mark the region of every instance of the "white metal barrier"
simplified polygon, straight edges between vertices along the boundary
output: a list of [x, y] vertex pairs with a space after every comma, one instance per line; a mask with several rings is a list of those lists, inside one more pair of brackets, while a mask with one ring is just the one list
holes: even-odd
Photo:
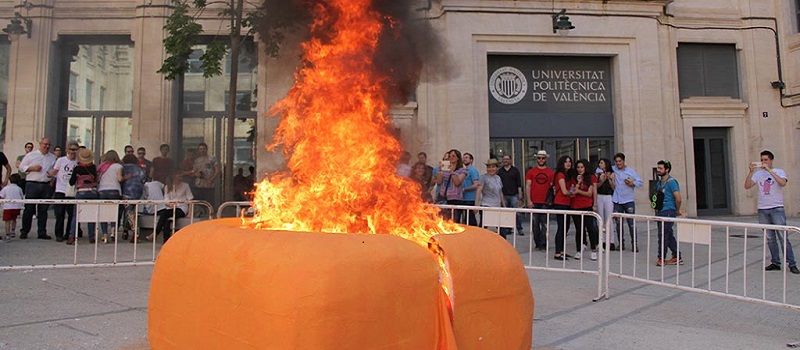
[[[479, 225], [485, 228], [494, 229], [499, 233], [504, 229], [509, 233], [505, 237], [520, 254], [526, 269], [584, 273], [597, 276], [597, 299], [602, 298], [603, 267], [604, 255], [600, 240], [604, 226], [602, 217], [591, 211], [540, 209], [483, 207], [452, 205], [436, 205], [442, 209], [444, 215], [466, 224], [470, 219], [470, 213], [474, 213]], [[562, 241], [564, 249], [563, 253], [572, 256], [563, 260], [555, 260], [557, 228], [559, 224], [566, 229]], [[591, 236], [588, 240], [585, 235], [593, 223], [597, 231], [596, 250], [591, 250]], [[535, 225], [539, 224], [543, 220], [540, 226], [544, 228], [538, 249], [534, 229]], [[567, 236], [571, 233], [577, 235], [577, 224], [584, 228], [583, 233], [568, 240]], [[520, 218], [522, 230], [518, 230], [516, 217], [528, 215], [527, 219]], [[567, 253], [581, 251], [581, 259], [575, 259], [576, 255]], [[592, 260], [592, 253], [596, 253], [596, 260]]]
[[[11, 254], [0, 255], [0, 271], [17, 270], [91, 267], [152, 265], [156, 259], [158, 247], [157, 240], [153, 238], [147, 255], [143, 258], [139, 252], [139, 244], [120, 244], [121, 229], [120, 220], [120, 209], [126, 210], [130, 205], [136, 214], [130, 227], [134, 243], [139, 243], [141, 227], [139, 223], [140, 207], [148, 205], [173, 207], [169, 231], [174, 232], [182, 227], [176, 215], [175, 207], [179, 204], [186, 204], [189, 208], [186, 218], [190, 222], [210, 219], [214, 208], [206, 201], [138, 200], [105, 200], [45, 199], [11, 200], [0, 200], [0, 204], [13, 203], [32, 205], [74, 205], [73, 228], [76, 238], [71, 248], [71, 259], [65, 259], [58, 251], [47, 248], [47, 253], [36, 257], [37, 263], [14, 263], [15, 257], [22, 261], [32, 257], [15, 256]], [[81, 223], [95, 223], [94, 244], [82, 244], [77, 238]], [[111, 249], [102, 249], [100, 227], [101, 223], [111, 223], [117, 228], [116, 233], [109, 243]], [[208, 217], [195, 217], [195, 206], [205, 207], [208, 213]], [[37, 218], [31, 221], [30, 240], [36, 240]], [[154, 229], [159, 215], [155, 211], [151, 214], [141, 214], [143, 219], [152, 215]], [[65, 212], [64, 235], [69, 236], [70, 227], [66, 226], [67, 216]], [[3, 249], [13, 252], [12, 244], [4, 244]], [[64, 243], [58, 243], [60, 248]]]
[[230, 202], [225, 202], [220, 205], [216, 213], [216, 218], [219, 219], [225, 217], [226, 210], [225, 209], [233, 207], [237, 216], [242, 216], [246, 214], [246, 210], [252, 207], [252, 202], [246, 201], [232, 201]]
[[[621, 225], [627, 226], [625, 220], [633, 220], [633, 227], [638, 236], [640, 251], [610, 251], [605, 265], [603, 294], [609, 298], [609, 276], [740, 300], [750, 301], [800, 310], [800, 295], [791, 292], [800, 289], [800, 275], [790, 279], [785, 250], [781, 249], [781, 272], [765, 271], [770, 262], [767, 246], [767, 230], [776, 230], [781, 234], [780, 247], [785, 247], [790, 235], [798, 238], [799, 227], [691, 219], [615, 213], [606, 225], [606, 243]], [[679, 256], [673, 256], [679, 261], [668, 261], [666, 257], [674, 255], [666, 246], [668, 225], [672, 226]], [[663, 243], [659, 252], [659, 237]]]

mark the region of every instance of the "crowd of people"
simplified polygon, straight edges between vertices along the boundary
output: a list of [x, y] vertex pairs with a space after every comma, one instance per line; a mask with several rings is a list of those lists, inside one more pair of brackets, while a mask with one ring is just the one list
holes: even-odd
[[[558, 157], [555, 169], [548, 168], [549, 154], [543, 150], [536, 152], [536, 165], [524, 174], [512, 164], [510, 155], [503, 155], [500, 161], [490, 158], [485, 164], [486, 173], [480, 175], [473, 163], [473, 155], [453, 149], [447, 152], [436, 166], [427, 165], [427, 153], [419, 152], [415, 165], [408, 167], [409, 154], [404, 154], [398, 166], [398, 175], [409, 177], [420, 186], [422, 199], [429, 203], [489, 207], [553, 209], [556, 223], [554, 259], [563, 261], [571, 258], [597, 260], [601, 229], [592, 215], [564, 215], [557, 211], [577, 211], [596, 212], [606, 223], [614, 213], [636, 214], [634, 190], [643, 186], [644, 182], [636, 171], [626, 164], [625, 154], [617, 152], [612, 159], [602, 158], [595, 165], [584, 159], [574, 160], [569, 156]], [[745, 188], [759, 186], [759, 222], [767, 224], [786, 224], [781, 188], [787, 184], [784, 170], [772, 168], [773, 153], [764, 150], [760, 163], [751, 165]], [[650, 194], [652, 207], [656, 216], [667, 217], [685, 216], [678, 181], [670, 175], [673, 167], [669, 161], [661, 160], [656, 165], [658, 178]], [[683, 264], [672, 222], [657, 225], [658, 239], [657, 266]], [[638, 241], [633, 218], [628, 218], [621, 222], [616, 222], [614, 234], [609, 235], [609, 249], [614, 250], [625, 250], [627, 245], [631, 251], [639, 252]], [[532, 219], [533, 240], [536, 250], [547, 250], [548, 242], [546, 234], [549, 223], [547, 213], [534, 213]], [[781, 254], [779, 244], [784, 243], [779, 231], [768, 230], [767, 241], [773, 259], [767, 270], [780, 270]], [[442, 215], [464, 224], [481, 226], [474, 210], [444, 210]], [[787, 238], [785, 247], [787, 263], [792, 273], [800, 273], [796, 266], [791, 245]], [[571, 225], [575, 227], [575, 252], [572, 256], [566, 252], [566, 237]], [[521, 213], [517, 211], [516, 226], [519, 235], [523, 235]], [[498, 231], [504, 238], [514, 231], [510, 228], [502, 228]], [[626, 243], [625, 226], [630, 237]]]
[[[70, 140], [64, 147], [52, 145], [49, 138], [42, 138], [34, 150], [34, 143], [25, 143], [25, 153], [17, 158], [14, 172], [5, 154], [0, 151], [0, 199], [31, 199], [134, 200], [139, 199], [189, 201], [196, 199], [213, 203], [215, 190], [221, 171], [220, 163], [208, 153], [208, 146], [203, 142], [195, 149], [188, 150], [183, 161], [178, 163], [170, 157], [170, 146], [164, 143], [159, 147], [160, 155], [149, 161], [145, 147], [124, 146], [122, 158], [115, 150], [106, 150], [95, 165], [95, 152]], [[140, 206], [140, 212], [157, 215], [158, 220], [153, 234], [146, 237], [134, 237], [137, 209], [136, 205], [120, 205], [118, 221], [121, 227], [115, 227], [116, 222], [100, 222], [99, 240], [104, 243], [111, 242], [119, 232], [119, 239], [131, 241], [152, 240], [161, 234], [165, 242], [172, 235], [167, 224], [172, 217], [180, 218], [189, 215], [188, 204], [182, 203], [174, 206]], [[0, 239], [7, 241], [14, 238], [27, 239], [32, 230], [34, 217], [36, 221], [36, 238], [44, 240], [54, 239], [47, 233], [49, 204], [34, 204], [4, 203], [3, 208], [4, 234]], [[55, 222], [52, 230], [56, 241], [74, 245], [75, 240], [83, 236], [83, 228], [76, 224], [76, 206], [69, 204], [55, 204], [52, 209], [55, 216]], [[236, 191], [242, 191], [236, 197], [241, 198], [252, 189], [254, 178], [254, 169], [250, 166], [250, 176], [244, 177], [241, 168], [236, 179]], [[89, 243], [96, 243], [96, 223], [87, 223]], [[17, 237], [16, 222], [21, 213], [22, 219], [21, 228]]]

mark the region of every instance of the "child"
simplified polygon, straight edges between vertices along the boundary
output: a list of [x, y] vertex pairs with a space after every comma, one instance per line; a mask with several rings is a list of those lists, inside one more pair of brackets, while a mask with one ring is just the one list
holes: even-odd
[[[5, 223], [5, 241], [8, 241], [15, 236], [16, 224], [16, 220], [24, 206], [22, 203], [3, 203], [3, 220]], [[22, 179], [19, 174], [12, 174], [9, 178], [10, 184], [0, 190], [0, 199], [24, 199], [24, 195], [20, 186]]]

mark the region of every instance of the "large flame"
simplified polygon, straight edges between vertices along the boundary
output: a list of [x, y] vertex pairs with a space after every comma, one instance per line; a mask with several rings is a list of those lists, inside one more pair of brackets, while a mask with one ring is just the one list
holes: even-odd
[[461, 227], [440, 217], [437, 208], [421, 201], [419, 185], [395, 174], [395, 165], [402, 148], [390, 131], [388, 92], [393, 83], [387, 76], [372, 70], [381, 31], [398, 29], [402, 24], [373, 10], [371, 0], [328, 0], [315, 7], [310, 40], [304, 43], [303, 67], [296, 73], [296, 83], [285, 98], [272, 107], [270, 114], [282, 116], [270, 149], [281, 148], [288, 161], [289, 172], [271, 174], [259, 184], [255, 193], [254, 204], [258, 214], [251, 222], [255, 228], [313, 232], [391, 234], [411, 240], [427, 247], [434, 235], [463, 231]]

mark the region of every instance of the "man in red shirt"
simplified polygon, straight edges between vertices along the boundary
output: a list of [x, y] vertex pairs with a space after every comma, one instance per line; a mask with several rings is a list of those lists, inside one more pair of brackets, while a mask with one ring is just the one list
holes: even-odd
[[[553, 188], [554, 176], [554, 171], [547, 166], [548, 153], [544, 150], [541, 150], [536, 153], [537, 166], [530, 169], [525, 176], [526, 191], [528, 194], [527, 207], [537, 209], [548, 209], [551, 203], [547, 203], [547, 192]], [[535, 245], [537, 250], [545, 250], [547, 245], [546, 231], [548, 223], [546, 214], [533, 214], [533, 232]]]

